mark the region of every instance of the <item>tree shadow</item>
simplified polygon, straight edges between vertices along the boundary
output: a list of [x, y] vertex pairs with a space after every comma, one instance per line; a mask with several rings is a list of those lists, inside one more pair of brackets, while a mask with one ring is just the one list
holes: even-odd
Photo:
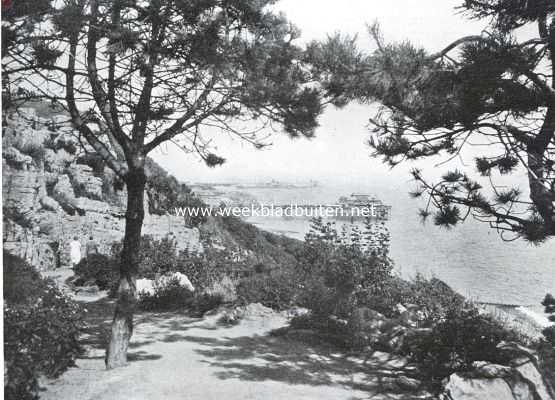
[[[85, 325], [80, 338], [80, 342], [87, 351], [79, 358], [86, 359], [104, 359], [103, 352], [109, 343], [112, 319], [115, 308], [115, 299], [104, 297], [95, 301], [82, 303], [83, 308], [87, 310], [85, 316]], [[144, 323], [150, 323], [154, 320], [154, 325], [159, 331], [155, 331], [147, 338], [136, 340], [133, 337], [129, 344], [128, 361], [131, 362], [147, 360], [157, 360], [163, 356], [156, 354], [148, 354], [145, 350], [132, 351], [156, 342], [156, 334], [167, 333], [167, 327], [165, 326], [168, 315], [162, 314], [139, 314], [136, 315], [134, 323], [136, 331], [138, 326]], [[178, 329], [178, 326], [172, 326], [171, 329]], [[174, 312], [171, 316], [175, 316]]]
[[[204, 362], [219, 370], [214, 375], [221, 380], [234, 379], [253, 382], [270, 381], [284, 382], [293, 385], [338, 385], [383, 396], [389, 393], [396, 398], [400, 398], [396, 395], [402, 391], [390, 383], [396, 376], [408, 374], [402, 366], [398, 367], [398, 360], [387, 358], [383, 352], [379, 357], [372, 357], [367, 360], [343, 353], [334, 346], [323, 343], [311, 344], [286, 337], [264, 336], [250, 336], [215, 338], [192, 336], [183, 336], [179, 339], [197, 343], [201, 348], [194, 350], [204, 357]], [[176, 335], [169, 335], [165, 341], [177, 341]]]

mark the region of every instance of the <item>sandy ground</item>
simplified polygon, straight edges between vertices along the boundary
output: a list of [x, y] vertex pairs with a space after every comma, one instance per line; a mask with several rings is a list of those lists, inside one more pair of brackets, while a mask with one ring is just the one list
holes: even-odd
[[248, 399], [291, 399], [338, 400], [415, 398], [383, 391], [382, 379], [397, 373], [397, 368], [403, 365], [402, 360], [388, 360], [386, 353], [378, 353], [363, 366], [361, 360], [338, 353], [321, 345], [312, 346], [288, 338], [268, 335], [270, 330], [284, 326], [288, 320], [281, 314], [255, 315], [241, 321], [239, 325], [228, 327], [217, 324], [218, 314], [198, 319], [178, 314], [148, 314], [138, 315], [129, 353], [129, 366], [109, 371], [104, 368], [104, 349], [109, 321], [107, 312], [114, 304], [105, 298], [88, 304], [90, 325], [89, 334], [84, 338], [88, 351], [77, 363], [77, 367], [69, 370], [58, 379], [44, 383], [41, 400], [89, 400], [219, 399], [231, 400]]

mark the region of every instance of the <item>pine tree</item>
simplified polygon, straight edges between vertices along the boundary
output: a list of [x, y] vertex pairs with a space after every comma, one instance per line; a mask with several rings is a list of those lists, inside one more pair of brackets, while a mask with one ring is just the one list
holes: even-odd
[[[435, 225], [451, 227], [464, 220], [470, 215], [489, 224], [510, 240], [517, 236], [538, 244], [555, 233], [555, 57], [555, 3], [550, 1], [490, 0], [466, 0], [460, 9], [467, 17], [488, 21], [488, 28], [478, 34], [460, 38], [434, 54], [409, 42], [386, 43], [376, 23], [369, 29], [378, 49], [373, 54], [365, 54], [358, 49], [354, 39], [338, 35], [323, 43], [313, 43], [310, 47], [309, 58], [324, 87], [336, 95], [336, 104], [345, 104], [352, 100], [380, 104], [379, 110], [370, 119], [373, 130], [369, 143], [374, 153], [391, 166], [410, 161], [441, 156], [446, 160], [454, 158], [472, 144], [481, 144], [473, 151], [483, 151], [475, 158], [475, 170], [486, 178], [487, 189], [472, 176], [471, 171], [449, 170], [436, 183], [427, 179], [423, 171], [414, 170], [412, 174], [417, 186], [412, 195], [416, 197], [428, 196], [427, 207], [419, 213], [424, 218], [433, 217]], [[506, 175], [524, 170], [528, 178], [528, 200], [517, 184], [507, 188], [496, 184], [499, 175]], [[536, 37], [519, 40], [518, 28], [535, 25]]]
[[101, 1], [97, 0], [23, 1], [13, 2], [40, 9], [40, 15], [29, 23], [26, 12], [15, 13], [8, 22], [10, 35], [3, 47], [3, 74], [9, 81], [9, 93], [23, 93], [22, 99], [43, 99], [63, 108], [77, 132], [127, 186], [127, 207], [124, 243], [121, 259], [118, 298], [106, 360], [107, 368], [124, 365], [132, 331], [136, 296], [135, 282], [138, 268], [146, 177], [145, 166], [148, 154], [164, 143], [175, 143], [186, 152], [199, 155], [209, 167], [220, 165], [226, 160], [214, 153], [213, 139], [222, 131], [260, 148], [266, 145], [267, 133], [280, 128], [292, 137], [313, 136], [323, 105], [323, 91], [309, 84], [312, 80], [303, 61], [303, 50], [295, 44], [300, 32], [282, 15], [272, 11], [273, 0], [152, 0], [148, 1], [126, 0]]

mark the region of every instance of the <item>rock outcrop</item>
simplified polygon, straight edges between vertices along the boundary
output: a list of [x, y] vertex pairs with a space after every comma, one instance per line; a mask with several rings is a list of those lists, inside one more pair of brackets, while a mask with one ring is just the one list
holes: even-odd
[[[3, 183], [2, 187], [3, 197], [4, 224], [3, 245], [6, 250], [21, 257], [41, 269], [51, 269], [68, 263], [68, 244], [75, 235], [84, 245], [89, 236], [93, 236], [98, 243], [100, 252], [108, 253], [113, 243], [123, 238], [125, 223], [125, 187], [115, 188], [111, 180], [113, 176], [107, 168], [98, 170], [83, 162], [85, 153], [92, 149], [83, 149], [75, 134], [69, 129], [56, 126], [57, 117], [47, 120], [36, 115], [33, 109], [24, 109], [17, 115], [8, 116], [8, 123], [3, 132]], [[169, 235], [175, 240], [178, 250], [202, 251], [199, 229], [185, 226], [183, 218], [169, 215], [150, 215], [146, 206], [143, 234], [159, 239]]]
[[473, 363], [473, 370], [465, 374], [455, 373], [448, 378], [444, 386], [444, 392], [442, 399], [447, 400], [480, 400], [485, 399], [508, 400], [553, 400], [547, 384], [537, 366], [537, 359], [532, 351], [518, 344], [502, 343], [498, 346], [501, 351], [511, 355], [520, 354], [506, 365], [499, 365], [481, 361]]

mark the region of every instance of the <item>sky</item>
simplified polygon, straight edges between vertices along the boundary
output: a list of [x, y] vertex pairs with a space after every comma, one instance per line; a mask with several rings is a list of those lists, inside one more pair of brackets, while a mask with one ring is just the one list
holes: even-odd
[[[339, 110], [329, 106], [319, 120], [320, 125], [314, 138], [292, 140], [284, 134], [276, 133], [271, 136], [272, 147], [257, 151], [250, 145], [224, 135], [217, 137], [215, 141], [216, 153], [228, 160], [221, 167], [209, 168], [193, 155], [184, 153], [173, 145], [164, 146], [153, 154], [154, 159], [180, 180], [187, 182], [227, 182], [231, 181], [258, 182], [272, 179], [291, 182], [304, 182], [313, 179], [323, 182], [361, 182], [370, 180], [405, 182], [409, 180], [408, 171], [415, 166], [433, 170], [433, 163], [403, 165], [391, 170], [378, 159], [370, 157], [371, 150], [366, 143], [369, 137], [368, 120], [375, 108], [370, 104], [352, 104]], [[326, 35], [340, 32], [358, 36], [360, 48], [371, 50], [372, 44], [366, 29], [367, 24], [378, 21], [386, 41], [400, 41], [408, 39], [432, 52], [438, 51], [461, 36], [480, 33], [485, 23], [466, 19], [456, 8], [462, 0], [396, 0], [392, 1], [362, 0], [283, 0], [276, 3], [276, 8], [284, 12], [291, 21], [301, 29], [303, 41], [325, 39]]]

